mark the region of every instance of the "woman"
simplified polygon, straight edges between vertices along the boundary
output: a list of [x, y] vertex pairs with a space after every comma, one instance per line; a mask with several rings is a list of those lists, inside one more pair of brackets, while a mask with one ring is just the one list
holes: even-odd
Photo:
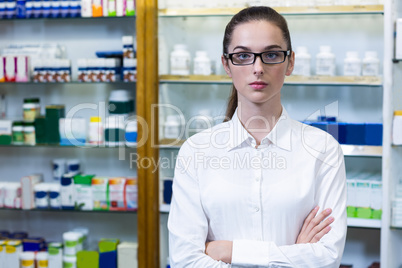
[[329, 134], [291, 119], [281, 104], [280, 96], [285, 77], [292, 73], [294, 60], [289, 33], [285, 19], [269, 7], [251, 7], [241, 11], [232, 18], [225, 30], [222, 61], [226, 72], [233, 80], [233, 90], [227, 110], [227, 116], [230, 120], [191, 137], [182, 147], [177, 160], [173, 188], [173, 198], [168, 222], [170, 253], [172, 267], [338, 267], [342, 256], [346, 234], [346, 190], [344, 160], [339, 144]]

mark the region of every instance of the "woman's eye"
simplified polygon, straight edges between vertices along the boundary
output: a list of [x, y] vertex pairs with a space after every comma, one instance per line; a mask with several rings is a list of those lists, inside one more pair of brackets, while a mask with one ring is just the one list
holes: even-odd
[[264, 57], [265, 59], [269, 59], [270, 60], [275, 59], [279, 56], [278, 53], [279, 52], [266, 52], [268, 53], [264, 53]]
[[240, 60], [246, 60], [250, 58], [251, 57], [249, 53], [240, 53], [236, 54], [236, 57]]

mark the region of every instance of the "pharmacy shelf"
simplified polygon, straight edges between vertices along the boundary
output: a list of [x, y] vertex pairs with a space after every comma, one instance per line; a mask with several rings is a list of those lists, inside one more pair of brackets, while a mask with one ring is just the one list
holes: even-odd
[[101, 213], [120, 214], [136, 214], [138, 210], [72, 210], [52, 209], [31, 209], [27, 210], [23, 209], [7, 208], [0, 208], [0, 211], [8, 211], [27, 212], [42, 212], [69, 213], [67, 212], [76, 213]]
[[[342, 150], [344, 155], [347, 156], [373, 157], [382, 157], [382, 146], [371, 146], [351, 145], [341, 145]], [[184, 140], [166, 139], [162, 139], [159, 143], [159, 148], [162, 149], [180, 149], [181, 145], [185, 142]]]
[[[292, 75], [285, 78], [285, 85], [304, 86], [357, 86], [382, 87], [382, 78], [375, 76], [360, 76], [358, 77], [352, 76], [301, 76]], [[174, 75], [160, 75], [160, 83], [172, 83], [205, 84], [231, 84], [232, 80], [228, 76], [216, 75], [203, 76], [201, 75], [190, 75], [186, 76]]]
[[[364, 14], [384, 14], [384, 5], [361, 5], [345, 6], [335, 5], [333, 6], [311, 6], [289, 7], [275, 7], [273, 8], [283, 15], [328, 15], [335, 14], [333, 15]], [[175, 8], [159, 9], [159, 16], [161, 17], [204, 16], [232, 16], [238, 12], [243, 8], [240, 7], [238, 8]]]
[[101, 145], [96, 145], [88, 144], [76, 146], [72, 145], [68, 145], [50, 144], [45, 144], [27, 145], [29, 144], [18, 145], [12, 144], [8, 145], [0, 144], [0, 147], [4, 147], [6, 148], [11, 147], [32, 148], [70, 148], [91, 149], [136, 149], [137, 147], [136, 145], [130, 146], [107, 146], [103, 144]]
[[377, 219], [370, 219], [352, 218], [347, 218], [347, 223], [348, 227], [367, 228], [381, 229], [381, 220]]
[[160, 212], [163, 213], [169, 213], [170, 209], [170, 204], [161, 204], [160, 207]]
[[353, 156], [372, 157], [382, 157], [382, 146], [370, 146], [352, 145], [341, 145], [342, 150], [345, 156]]
[[[347, 223], [348, 227], [367, 228], [373, 228], [377, 229], [381, 228], [381, 220], [373, 219], [369, 219], [351, 218], [347, 218]], [[169, 213], [170, 211], [170, 205], [168, 204], [163, 204], [161, 205], [160, 206], [160, 213]]]
[[105, 17], [101, 16], [103, 17], [70, 17], [60, 18], [62, 17], [54, 18], [24, 18], [0, 19], [0, 23], [4, 23], [16, 21], [27, 22], [31, 22], [52, 21], [60, 21], [67, 20], [65, 21], [78, 20], [85, 20], [83, 21], [92, 20], [97, 20], [101, 21], [110, 20], [119, 20], [136, 19], [136, 16], [132, 16], [114, 17]]
[[80, 85], [91, 85], [108, 84], [112, 85], [131, 84], [135, 84], [136, 82], [137, 81], [129, 82], [120, 81], [112, 82], [81, 82], [77, 81], [67, 82], [35, 82], [32, 81], [28, 82], [0, 82], [0, 85], [68, 85], [70, 84], [75, 85], [79, 84]]

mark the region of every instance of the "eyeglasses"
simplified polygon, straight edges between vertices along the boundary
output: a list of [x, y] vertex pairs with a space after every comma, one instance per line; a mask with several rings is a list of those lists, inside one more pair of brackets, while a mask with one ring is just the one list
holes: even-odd
[[267, 51], [260, 53], [247, 52], [231, 53], [230, 54], [226, 53], [223, 54], [225, 58], [230, 59], [233, 65], [249, 65], [254, 64], [257, 57], [260, 57], [262, 62], [265, 64], [276, 64], [283, 63], [288, 55], [290, 55], [290, 50], [286, 50], [288, 51]]

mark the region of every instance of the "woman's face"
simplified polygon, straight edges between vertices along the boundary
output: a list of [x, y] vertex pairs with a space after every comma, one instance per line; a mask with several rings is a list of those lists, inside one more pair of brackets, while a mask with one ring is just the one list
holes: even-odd
[[[241, 66], [237, 65], [233, 65], [231, 61], [222, 57], [222, 61], [226, 72], [232, 79], [234, 85], [238, 93], [238, 99], [240, 103], [244, 104], [248, 102], [256, 104], [261, 104], [269, 102], [273, 104], [280, 104], [280, 92], [284, 82], [285, 75], [291, 75], [294, 64], [294, 56], [292, 52], [291, 56], [287, 56], [285, 62], [277, 64], [264, 64], [260, 57], [256, 57], [254, 64]], [[245, 23], [239, 24], [234, 30], [232, 34], [232, 40], [228, 47], [228, 53], [249, 52], [259, 53], [267, 51], [287, 51], [287, 46], [280, 29], [275, 25], [266, 21], [252, 21]]]

